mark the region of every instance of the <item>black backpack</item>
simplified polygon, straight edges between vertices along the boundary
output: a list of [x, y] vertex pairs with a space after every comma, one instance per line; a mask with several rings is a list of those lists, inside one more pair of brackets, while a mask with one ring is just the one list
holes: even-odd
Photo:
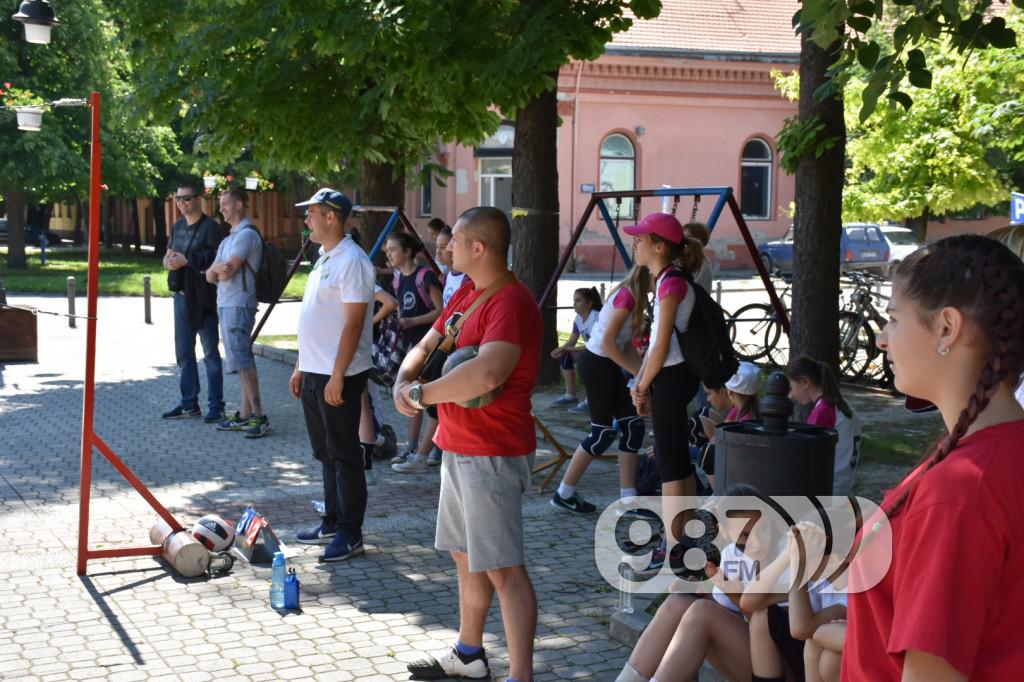
[[[254, 277], [255, 281], [257, 301], [263, 303], [276, 303], [286, 286], [288, 277], [288, 262], [277, 247], [272, 243], [263, 239], [257, 227], [251, 223], [246, 226], [259, 234], [262, 244], [262, 255], [259, 268]], [[245, 274], [243, 271], [243, 289], [247, 290]], [[249, 269], [248, 263], [244, 261], [243, 268]]]
[[704, 288], [694, 282], [690, 272], [673, 268], [665, 277], [684, 277], [696, 297], [686, 332], [681, 332], [675, 327], [676, 336], [685, 361], [704, 384], [708, 386], [722, 386], [737, 372], [739, 364], [730, 336], [723, 310]]

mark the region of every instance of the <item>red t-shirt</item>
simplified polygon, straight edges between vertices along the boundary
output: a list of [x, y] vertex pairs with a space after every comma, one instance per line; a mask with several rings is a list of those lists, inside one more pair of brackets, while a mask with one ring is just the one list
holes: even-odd
[[[881, 582], [868, 591], [849, 594], [848, 625], [842, 662], [842, 680], [850, 681], [901, 680], [905, 651], [918, 650], [940, 657], [973, 681], [1018, 679], [1024, 669], [1024, 582], [1020, 578], [1024, 551], [1024, 419], [987, 428], [966, 437], [948, 457], [921, 476], [900, 514], [892, 521], [893, 561]], [[882, 508], [889, 506], [906, 481], [887, 496]], [[855, 590], [857, 572], [851, 574], [851, 590]]]
[[[466, 455], [503, 456], [520, 456], [532, 453], [536, 448], [536, 435], [532, 412], [531, 396], [539, 369], [541, 348], [542, 322], [536, 301], [528, 288], [518, 280], [505, 287], [476, 309], [463, 325], [457, 341], [457, 347], [481, 346], [489, 342], [502, 341], [513, 343], [522, 349], [520, 359], [495, 400], [485, 407], [469, 409], [450, 403], [438, 404], [439, 425], [434, 441], [445, 451]], [[463, 286], [453, 296], [433, 327], [439, 333], [443, 333], [445, 323], [455, 312], [465, 312], [484, 291], [471, 286]]]

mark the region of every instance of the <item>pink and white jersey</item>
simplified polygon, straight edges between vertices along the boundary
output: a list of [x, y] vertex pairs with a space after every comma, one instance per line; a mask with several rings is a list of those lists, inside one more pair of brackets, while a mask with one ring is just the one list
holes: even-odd
[[847, 495], [851, 493], [854, 482], [854, 471], [858, 462], [862, 429], [861, 422], [855, 413], [849, 418], [822, 396], [815, 404], [809, 417], [807, 424], [834, 429], [839, 433], [835, 451], [833, 489], [833, 495]]
[[[659, 318], [660, 301], [664, 298], [671, 295], [676, 296], [679, 300], [674, 323], [676, 329], [680, 332], [685, 332], [695, 303], [695, 295], [681, 271], [673, 265], [669, 265], [659, 274], [657, 281], [653, 320], [650, 337], [652, 344], [658, 336], [658, 332], [661, 322]], [[675, 333], [669, 335], [669, 349], [663, 367], [684, 363], [684, 359]], [[673, 271], [678, 274], [669, 274]]]
[[636, 304], [634, 297], [630, 290], [625, 287], [619, 287], [597, 314], [591, 314], [591, 318], [596, 318], [585, 345], [586, 349], [595, 355], [602, 357], [608, 357], [602, 349], [603, 342], [609, 323], [614, 311], [624, 309], [630, 312], [616, 338], [616, 343], [623, 351], [629, 345], [633, 330], [633, 317], [632, 312]]

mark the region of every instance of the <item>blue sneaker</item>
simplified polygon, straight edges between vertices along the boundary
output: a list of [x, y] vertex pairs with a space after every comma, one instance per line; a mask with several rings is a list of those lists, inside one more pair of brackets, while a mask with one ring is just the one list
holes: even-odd
[[338, 532], [332, 541], [318, 557], [319, 562], [328, 562], [343, 561], [358, 555], [364, 554], [365, 550], [361, 536], [351, 539], [347, 533], [343, 532]]
[[336, 532], [333, 527], [328, 527], [323, 520], [317, 527], [310, 530], [301, 532], [296, 535], [296, 542], [303, 544], [328, 544], [335, 538]]
[[273, 430], [266, 415], [258, 416], [253, 415], [248, 421], [248, 427], [245, 431], [244, 437], [248, 439], [254, 439], [263, 437], [269, 434]]
[[180, 419], [185, 418], [198, 417], [203, 414], [198, 406], [185, 407], [180, 404], [171, 410], [166, 412], [161, 415], [163, 419]]
[[216, 426], [217, 430], [222, 431], [241, 431], [246, 430], [249, 426], [249, 418], [242, 418], [237, 410], [232, 416], [226, 418]]
[[203, 419], [204, 423], [209, 424], [218, 424], [222, 422], [227, 418], [223, 410], [210, 410]]

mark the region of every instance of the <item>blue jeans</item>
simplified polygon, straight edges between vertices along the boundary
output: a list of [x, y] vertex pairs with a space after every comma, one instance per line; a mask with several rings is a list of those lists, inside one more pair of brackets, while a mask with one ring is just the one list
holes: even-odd
[[197, 330], [191, 330], [188, 320], [186, 298], [181, 292], [173, 295], [174, 311], [175, 343], [176, 359], [180, 372], [181, 405], [186, 408], [197, 407], [200, 387], [195, 347], [197, 333], [202, 344], [207, 378], [209, 411], [215, 414], [224, 411], [222, 360], [219, 351], [218, 320], [216, 315], [211, 314], [204, 317], [201, 327]]

